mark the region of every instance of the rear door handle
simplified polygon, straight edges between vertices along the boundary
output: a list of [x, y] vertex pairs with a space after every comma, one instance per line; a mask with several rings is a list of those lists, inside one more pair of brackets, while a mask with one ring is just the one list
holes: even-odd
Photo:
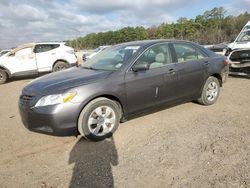
[[169, 74], [174, 75], [176, 74], [176, 71], [173, 69], [169, 69], [168, 72]]

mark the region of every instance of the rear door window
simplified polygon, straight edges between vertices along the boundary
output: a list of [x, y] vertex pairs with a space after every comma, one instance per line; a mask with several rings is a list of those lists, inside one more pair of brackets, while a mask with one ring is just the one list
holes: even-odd
[[59, 47], [61, 45], [59, 44], [39, 44], [35, 46], [34, 52], [36, 53], [40, 53], [49, 51]]
[[177, 60], [179, 63], [191, 61], [203, 59], [208, 57], [198, 49], [191, 45], [182, 43], [177, 43], [172, 45], [176, 53], [177, 59]]

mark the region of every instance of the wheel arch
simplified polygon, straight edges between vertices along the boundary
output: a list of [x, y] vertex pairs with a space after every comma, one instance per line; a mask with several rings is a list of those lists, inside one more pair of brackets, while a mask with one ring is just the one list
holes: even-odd
[[218, 79], [220, 86], [221, 88], [222, 86], [222, 78], [220, 74], [216, 73], [209, 75], [212, 76]]
[[199, 96], [201, 96], [203, 88], [208, 78], [212, 76], [213, 77], [217, 78], [219, 82], [221, 88], [222, 86], [222, 78], [220, 74], [218, 73], [212, 73], [214, 74], [209, 74], [209, 75], [204, 81], [201, 88], [200, 87]]
[[7, 74], [8, 78], [11, 78], [11, 74], [9, 70], [5, 67], [1, 65], [0, 64], [0, 69], [4, 70]]
[[56, 63], [60, 61], [65, 63], [70, 66], [70, 64], [67, 60], [63, 59], [58, 59], [53, 63], [52, 67], [52, 71]]
[[124, 106], [120, 99], [118, 99], [120, 98], [112, 94], [100, 94], [102, 95], [98, 95], [91, 98], [85, 103], [84, 104], [81, 108], [81, 110], [79, 114], [78, 119], [79, 119], [81, 111], [92, 101], [98, 98], [106, 98], [111, 100], [117, 103], [120, 108], [120, 119], [122, 119], [124, 115], [125, 111], [124, 110]]

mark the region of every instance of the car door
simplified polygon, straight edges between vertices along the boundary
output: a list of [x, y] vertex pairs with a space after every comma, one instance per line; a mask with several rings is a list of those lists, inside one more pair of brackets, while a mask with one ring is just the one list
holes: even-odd
[[193, 44], [178, 42], [180, 43], [172, 43], [171, 46], [176, 55], [177, 66], [178, 74], [178, 91], [177, 91], [180, 95], [180, 97], [186, 97], [188, 98], [193, 97], [197, 97], [199, 94], [206, 78], [207, 76], [207, 68], [209, 65], [209, 63], [207, 55], [199, 49], [192, 45]]
[[57, 48], [61, 45], [59, 44], [37, 44], [35, 47], [34, 51], [36, 55], [37, 64], [39, 72], [44, 72], [51, 71], [54, 63], [57, 59]]
[[8, 67], [12, 74], [15, 75], [27, 75], [36, 74], [37, 72], [37, 68], [35, 55], [33, 52], [33, 47], [25, 47], [27, 48], [23, 48], [17, 51], [13, 54], [10, 54], [9, 59], [9, 63]]
[[[175, 65], [170, 65], [171, 59], [168, 44], [158, 44], [150, 47], [138, 58], [130, 70], [125, 74], [126, 91], [127, 99], [128, 113], [132, 113], [151, 107], [160, 103], [168, 99], [173, 98], [175, 91], [175, 76], [172, 71], [175, 69]], [[133, 68], [142, 66], [141, 67], [145, 66], [148, 69], [137, 70]]]

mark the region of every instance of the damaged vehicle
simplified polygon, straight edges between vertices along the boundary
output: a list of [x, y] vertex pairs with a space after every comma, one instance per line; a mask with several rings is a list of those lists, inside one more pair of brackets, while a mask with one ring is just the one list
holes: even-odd
[[250, 76], [250, 20], [243, 28], [239, 34], [236, 38], [234, 42], [230, 43], [227, 48], [224, 49], [224, 53], [226, 57], [227, 56], [230, 61], [229, 69], [229, 74], [232, 75]]
[[229, 56], [230, 53], [235, 50], [246, 49], [250, 49], [250, 20], [243, 28], [234, 41], [235, 42], [230, 43], [224, 50], [224, 55]]
[[238, 50], [235, 50], [230, 53], [228, 57], [228, 58], [230, 61], [229, 74], [232, 75], [250, 76], [250, 49], [242, 49]]
[[53, 72], [65, 69], [77, 65], [77, 59], [73, 48], [67, 46], [62, 42], [50, 42], [48, 43], [30, 43], [19, 46], [1, 57], [0, 58], [0, 84], [3, 84], [7, 82], [9, 78], [23, 76], [37, 75], [49, 72]]

